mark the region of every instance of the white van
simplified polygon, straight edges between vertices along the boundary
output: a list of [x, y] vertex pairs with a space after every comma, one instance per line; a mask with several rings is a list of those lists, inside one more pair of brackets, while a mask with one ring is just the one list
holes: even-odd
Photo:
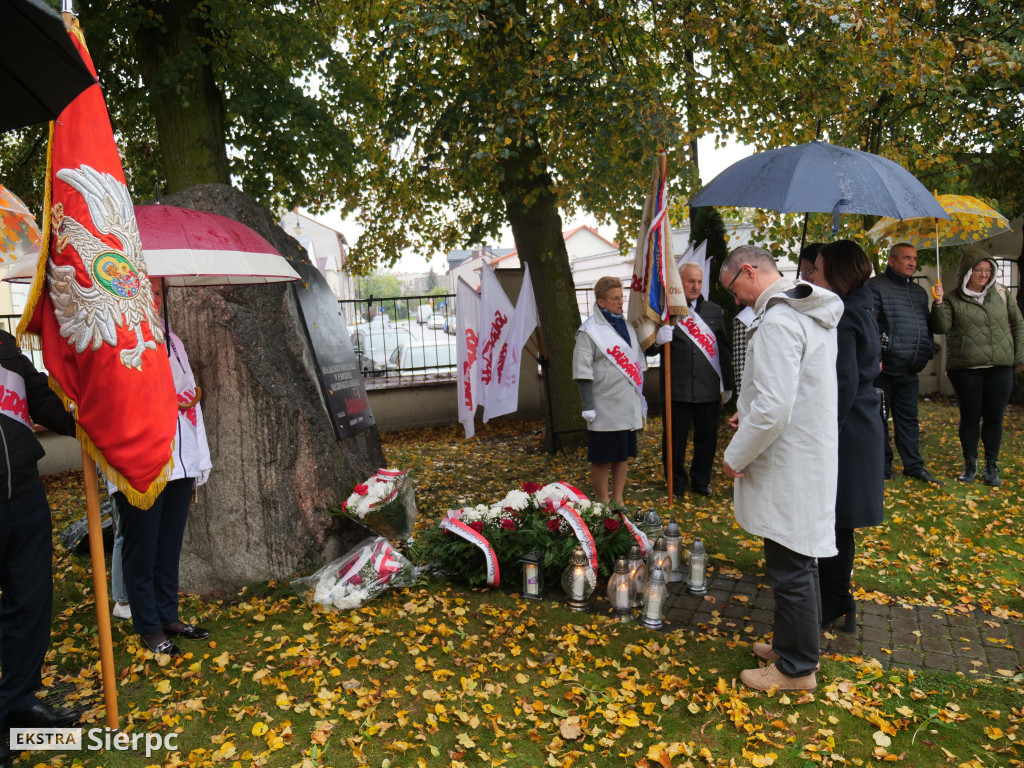
[[422, 325], [426, 323], [433, 313], [433, 307], [429, 304], [421, 304], [417, 310], [416, 319], [419, 324]]

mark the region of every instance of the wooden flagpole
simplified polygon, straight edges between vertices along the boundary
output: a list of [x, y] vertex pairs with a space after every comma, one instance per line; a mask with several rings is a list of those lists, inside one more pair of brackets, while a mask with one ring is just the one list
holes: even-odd
[[111, 633], [110, 615], [106, 581], [106, 568], [98, 490], [98, 476], [95, 463], [83, 447], [82, 453], [85, 482], [87, 514], [95, 607], [100, 654], [106, 722], [108, 727], [115, 730], [119, 729], [119, 717]]
[[[663, 346], [664, 352], [662, 364], [663, 369], [664, 431], [666, 437], [665, 454], [666, 470], [667, 502], [670, 506], [674, 500], [673, 477], [673, 452], [671, 380], [671, 342]], [[667, 158], [665, 152], [660, 152], [659, 157], [661, 179], [667, 181]], [[670, 239], [666, 244], [666, 250], [671, 256]], [[670, 258], [671, 268], [675, 268], [674, 260]], [[666, 303], [669, 297], [665, 295]]]

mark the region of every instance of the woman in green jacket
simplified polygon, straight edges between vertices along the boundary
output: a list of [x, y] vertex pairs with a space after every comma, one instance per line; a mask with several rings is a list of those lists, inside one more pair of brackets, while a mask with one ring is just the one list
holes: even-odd
[[985, 450], [985, 468], [981, 476], [982, 482], [996, 487], [1001, 484], [998, 473], [998, 460], [1004, 414], [1012, 390], [1014, 372], [1024, 367], [1024, 320], [1015, 302], [996, 280], [996, 262], [982, 251], [973, 248], [966, 250], [960, 266], [956, 290], [934, 302], [931, 311], [933, 332], [947, 335], [947, 374], [955, 390], [960, 412], [959, 435], [965, 464], [964, 471], [956, 478], [962, 482], [973, 482], [977, 475], [979, 433]]

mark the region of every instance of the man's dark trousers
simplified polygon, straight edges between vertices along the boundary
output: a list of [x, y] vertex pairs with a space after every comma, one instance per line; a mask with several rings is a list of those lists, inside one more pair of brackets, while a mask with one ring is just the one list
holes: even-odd
[[27, 710], [37, 703], [33, 693], [41, 687], [41, 668], [49, 644], [52, 601], [52, 538], [51, 515], [43, 485], [36, 479], [27, 492], [11, 501], [0, 502], [0, 636], [0, 726], [6, 739], [7, 717], [10, 713]]
[[[889, 410], [892, 416], [896, 447], [903, 463], [903, 471], [908, 474], [915, 474], [924, 471], [924, 462], [920, 452], [919, 441], [918, 401], [919, 395], [919, 379], [916, 373], [893, 374], [880, 373], [874, 384], [884, 391]], [[885, 423], [886, 438], [885, 451], [886, 468], [891, 470], [893, 459], [893, 452], [890, 442], [888, 424]]]
[[775, 666], [784, 674], [791, 677], [801, 677], [813, 673], [819, 659], [819, 633], [820, 623], [816, 558], [799, 554], [772, 540], [764, 538], [765, 568], [772, 590], [775, 603], [772, 648], [779, 656]]
[[[693, 403], [672, 400], [672, 411], [673, 494], [681, 494], [687, 486], [688, 478], [695, 486], [707, 487], [710, 483], [717, 447], [719, 402]], [[693, 428], [693, 452], [688, 475], [685, 462], [685, 455], [691, 424]], [[667, 456], [666, 446], [668, 437], [663, 429], [663, 456]]]

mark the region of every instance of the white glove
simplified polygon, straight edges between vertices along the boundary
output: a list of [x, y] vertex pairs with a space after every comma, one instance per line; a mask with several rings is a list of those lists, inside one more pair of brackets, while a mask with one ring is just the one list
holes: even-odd
[[588, 424], [593, 422], [596, 418], [596, 410], [586, 410], [582, 412], [582, 417]]
[[657, 332], [655, 341], [657, 345], [663, 345], [670, 342], [673, 338], [674, 326], [668, 324], [660, 327]]
[[724, 405], [729, 402], [732, 398], [733, 394], [732, 390], [724, 390], [721, 397], [721, 405]]

